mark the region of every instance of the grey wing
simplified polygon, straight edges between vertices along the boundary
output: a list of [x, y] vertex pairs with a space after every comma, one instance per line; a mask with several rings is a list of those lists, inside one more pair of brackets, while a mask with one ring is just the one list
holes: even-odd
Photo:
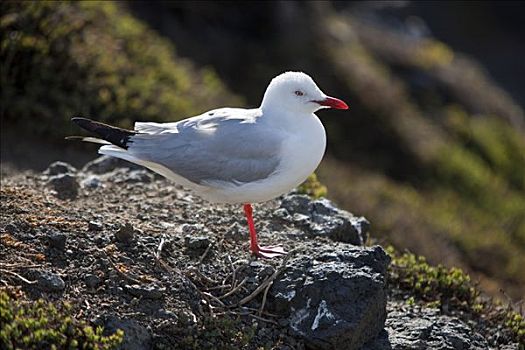
[[[166, 167], [175, 173], [197, 184], [207, 184], [216, 182], [243, 183], [264, 179], [277, 170], [280, 159], [278, 155], [282, 141], [279, 134], [265, 126], [257, 116], [239, 117], [221, 114], [223, 115], [193, 118], [177, 123], [171, 123], [165, 130], [158, 129], [153, 133], [138, 134], [131, 139], [132, 143], [128, 151], [138, 158], [157, 163]], [[158, 128], [163, 124], [157, 124]], [[145, 131], [145, 125], [141, 126]]]

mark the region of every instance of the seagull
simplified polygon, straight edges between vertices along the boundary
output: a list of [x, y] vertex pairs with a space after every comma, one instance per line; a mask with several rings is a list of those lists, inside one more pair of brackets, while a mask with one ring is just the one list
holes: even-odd
[[259, 246], [252, 214], [252, 203], [265, 202], [286, 193], [300, 184], [317, 168], [324, 154], [326, 146], [326, 136], [324, 127], [314, 112], [324, 108], [348, 109], [347, 103], [323, 93], [310, 76], [302, 72], [285, 72], [272, 79], [265, 92], [260, 107], [253, 109], [231, 108], [219, 108], [176, 122], [161, 123], [151, 122], [136, 122], [132, 131], [80, 117], [71, 118], [74, 123], [99, 137], [68, 137], [89, 142], [103, 144], [99, 149], [98, 153], [123, 159], [145, 167], [189, 189], [210, 202], [243, 204], [250, 234], [250, 250], [253, 255], [263, 258], [273, 258], [287, 253], [281, 246]]

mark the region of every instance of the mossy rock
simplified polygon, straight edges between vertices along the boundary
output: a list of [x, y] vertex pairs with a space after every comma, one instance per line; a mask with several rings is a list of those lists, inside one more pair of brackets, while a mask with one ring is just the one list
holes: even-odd
[[0, 50], [2, 69], [1, 116], [9, 124], [17, 124], [34, 133], [56, 136], [63, 136], [71, 132], [69, 121], [72, 116], [85, 115], [104, 122], [115, 123], [128, 128], [134, 120], [169, 121], [178, 120], [221, 105], [241, 105], [242, 101], [228, 91], [213, 71], [207, 68], [198, 69], [189, 62], [177, 56], [172, 45], [130, 14], [124, 4], [111, 2], [7, 2], [0, 4], [1, 11], [0, 24], [2, 39]]
[[498, 337], [512, 343], [525, 344], [525, 320], [522, 315], [510, 307], [486, 298], [480, 292], [471, 280], [470, 276], [458, 268], [447, 268], [441, 265], [435, 266], [428, 264], [425, 258], [411, 253], [400, 253], [390, 246], [386, 250], [392, 258], [388, 277], [390, 289], [408, 297], [407, 302], [411, 304], [418, 302], [428, 306], [440, 308], [442, 313], [454, 313], [467, 320], [476, 322], [481, 328], [494, 333], [498, 332]]
[[5, 291], [0, 291], [0, 322], [2, 326], [0, 333], [0, 348], [5, 349], [104, 349], [115, 349], [122, 341], [124, 333], [120, 330], [109, 336], [104, 336], [102, 327], [93, 328], [84, 321], [78, 321], [69, 316], [70, 308], [67, 304], [54, 305], [41, 299], [35, 302], [28, 303], [17, 301], [15, 296]]

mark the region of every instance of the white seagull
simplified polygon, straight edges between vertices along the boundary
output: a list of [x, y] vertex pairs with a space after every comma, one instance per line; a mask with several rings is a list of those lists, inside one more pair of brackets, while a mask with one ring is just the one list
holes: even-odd
[[253, 220], [251, 203], [267, 201], [287, 192], [302, 183], [317, 167], [325, 153], [326, 137], [323, 125], [314, 113], [323, 108], [348, 109], [347, 103], [323, 93], [310, 76], [301, 72], [285, 72], [272, 80], [266, 90], [260, 107], [253, 109], [231, 108], [220, 108], [181, 121], [168, 123], [136, 122], [133, 131], [119, 128], [83, 118], [75, 118], [71, 120], [84, 129], [96, 134], [100, 138], [80, 137], [84, 141], [105, 144], [99, 148], [99, 153], [123, 159], [143, 166], [194, 191], [198, 195], [211, 202], [243, 204], [250, 232], [250, 251], [256, 256], [270, 258], [284, 254], [284, 249], [279, 246], [259, 247]]

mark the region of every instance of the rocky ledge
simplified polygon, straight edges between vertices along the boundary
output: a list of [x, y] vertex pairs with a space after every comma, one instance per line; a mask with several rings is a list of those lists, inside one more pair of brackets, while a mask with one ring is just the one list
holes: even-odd
[[2, 180], [0, 225], [3, 248], [0, 257], [7, 273], [2, 278], [7, 288], [21, 289], [27, 299], [43, 298], [54, 302], [67, 301], [73, 305], [72, 316], [89, 320], [111, 332], [120, 328], [126, 333], [121, 349], [197, 348], [358, 349], [482, 349], [488, 347], [482, 335], [472, 332], [469, 326], [456, 318], [449, 318], [429, 309], [415, 311], [402, 301], [387, 301], [387, 269], [390, 258], [380, 246], [366, 246], [369, 224], [366, 220], [339, 209], [326, 199], [312, 200], [306, 196], [294, 193], [255, 207], [255, 220], [262, 242], [283, 245], [290, 253], [284, 258], [272, 260], [255, 260], [248, 252], [248, 235], [240, 206], [211, 205], [152, 173], [117, 160], [101, 157], [78, 170], [66, 163], [53, 163], [44, 173], [14, 176]]

